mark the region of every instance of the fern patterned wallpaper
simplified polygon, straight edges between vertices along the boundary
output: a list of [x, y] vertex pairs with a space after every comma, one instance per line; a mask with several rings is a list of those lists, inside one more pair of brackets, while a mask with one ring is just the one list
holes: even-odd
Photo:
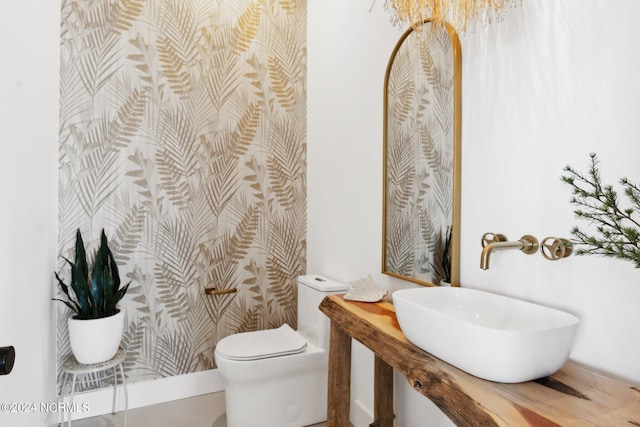
[[[100, 230], [104, 227], [121, 270], [133, 283], [121, 305], [126, 313], [123, 346], [127, 349], [126, 372], [130, 381], [141, 381], [215, 368], [213, 354], [217, 341], [228, 334], [296, 323], [296, 277], [305, 271], [306, 255], [306, 0], [66, 0], [62, 1], [59, 184], [59, 255], [73, 256], [74, 231], [80, 227], [90, 254], [96, 249]], [[70, 352], [66, 326], [67, 310], [58, 304], [58, 357], [61, 362]], [[204, 295], [204, 287], [237, 288], [238, 294], [214, 297]], [[59, 271], [69, 274], [61, 262]]]
[[440, 264], [442, 242], [452, 222], [453, 190], [453, 135], [454, 113], [453, 107], [454, 85], [453, 47], [448, 32], [443, 29], [425, 30], [410, 33], [397, 51], [388, 77], [387, 98], [386, 185], [385, 229], [386, 239], [386, 271], [432, 283], [439, 284], [439, 272], [431, 266]]

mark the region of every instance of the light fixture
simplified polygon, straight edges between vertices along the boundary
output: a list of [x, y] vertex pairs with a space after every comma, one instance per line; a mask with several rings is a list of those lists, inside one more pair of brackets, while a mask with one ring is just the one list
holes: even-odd
[[500, 17], [508, 5], [518, 0], [385, 0], [385, 7], [393, 14], [391, 19], [394, 25], [402, 26], [406, 23], [415, 28], [419, 27], [425, 19], [429, 18], [436, 24], [450, 23], [459, 32], [465, 31], [468, 25], [479, 21], [485, 23]]

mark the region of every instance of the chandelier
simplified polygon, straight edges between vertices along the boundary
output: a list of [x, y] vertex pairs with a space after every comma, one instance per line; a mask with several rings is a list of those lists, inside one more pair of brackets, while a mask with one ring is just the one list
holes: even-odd
[[468, 25], [474, 21], [489, 22], [493, 19], [500, 17], [508, 4], [512, 3], [517, 0], [386, 0], [385, 6], [392, 14], [391, 22], [400, 27], [406, 23], [415, 28], [419, 27], [426, 18], [430, 18], [435, 24], [441, 25], [447, 22], [454, 26], [458, 32], [465, 31]]

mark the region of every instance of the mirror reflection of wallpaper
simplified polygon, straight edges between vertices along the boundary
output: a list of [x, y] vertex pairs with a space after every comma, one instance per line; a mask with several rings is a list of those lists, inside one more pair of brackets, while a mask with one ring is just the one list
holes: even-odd
[[[79, 226], [90, 254], [96, 249], [100, 229], [104, 227], [123, 276], [134, 282], [121, 304], [127, 314], [122, 345], [127, 349], [126, 374], [132, 382], [183, 374], [214, 368], [213, 351], [218, 340], [229, 334], [296, 323], [296, 277], [304, 272], [306, 260], [306, 1], [289, 0], [66, 0], [62, 1], [59, 184], [59, 255], [73, 257], [74, 232]], [[70, 354], [66, 325], [67, 309], [58, 304], [58, 361]], [[237, 288], [236, 295], [205, 296], [204, 287]], [[62, 261], [58, 270], [68, 273]]]
[[435, 280], [432, 264], [439, 264], [437, 250], [452, 220], [453, 186], [453, 134], [454, 114], [453, 103], [454, 79], [453, 49], [449, 34], [444, 28], [431, 31], [425, 28], [422, 32], [412, 32], [404, 41], [397, 52], [388, 79], [386, 191], [386, 270], [396, 274], [431, 282]]

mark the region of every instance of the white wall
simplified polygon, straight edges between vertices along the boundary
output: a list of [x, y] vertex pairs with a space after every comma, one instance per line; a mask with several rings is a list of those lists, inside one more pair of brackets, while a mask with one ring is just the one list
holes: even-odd
[[[388, 57], [401, 33], [390, 25], [388, 16], [382, 10], [383, 0], [378, 0], [372, 12], [368, 13], [372, 1], [313, 0], [308, 2], [308, 83], [307, 156], [308, 186], [307, 271], [314, 274], [319, 273], [345, 283], [371, 274], [379, 280], [381, 251], [382, 150], [382, 100], [384, 76]], [[371, 410], [373, 381], [370, 371], [373, 365], [372, 353], [355, 342], [352, 376], [352, 396], [357, 402], [352, 405], [352, 422], [357, 426], [371, 423], [366, 412]]]
[[[510, 295], [571, 311], [582, 319], [572, 358], [609, 374], [640, 385], [640, 309], [640, 271], [621, 261], [589, 257], [574, 257], [557, 262], [545, 261], [539, 254], [528, 256], [516, 251], [494, 254], [489, 272], [479, 269], [480, 236], [488, 231], [505, 233], [512, 240], [524, 235], [569, 237], [569, 230], [578, 223], [573, 217], [569, 188], [559, 180], [566, 163], [585, 171], [590, 151], [599, 153], [604, 179], [612, 184], [622, 175], [640, 183], [640, 101], [640, 79], [635, 78], [640, 67], [640, 29], [633, 21], [640, 13], [640, 3], [634, 0], [598, 0], [587, 3], [577, 0], [524, 0], [521, 6], [509, 10], [502, 22], [473, 30], [461, 36], [463, 59], [463, 164], [461, 284]], [[379, 274], [381, 253], [382, 87], [387, 60], [400, 33], [389, 25], [381, 0], [369, 11], [372, 1], [317, 0], [309, 2], [308, 33], [308, 272], [322, 274], [346, 282], [371, 274], [378, 282], [392, 290], [410, 285]], [[398, 423], [401, 427], [415, 425], [416, 420], [430, 420], [433, 426], [451, 424], [398, 378]], [[372, 411], [371, 353], [356, 345], [353, 371], [356, 415]], [[371, 421], [354, 419], [356, 427]]]
[[[58, 69], [60, 8], [59, 2], [48, 0], [3, 1], [0, 31], [0, 129], [0, 195], [1, 199], [0, 220], [0, 269], [2, 276], [0, 287], [0, 346], [15, 345], [17, 359], [11, 375], [0, 377], [0, 402], [20, 402], [49, 403], [54, 401], [55, 357], [54, 353], [55, 329], [52, 319], [52, 273], [55, 266], [57, 231], [56, 209], [57, 203], [58, 89], [59, 73]], [[18, 414], [4, 412], [0, 413], [0, 425], [21, 426], [43, 425], [48, 414], [42, 412]]]
[[640, 341], [640, 270], [623, 261], [591, 257], [573, 257], [556, 263], [516, 252], [494, 254], [490, 271], [480, 271], [478, 238], [486, 231], [502, 232], [514, 239], [529, 233], [541, 238], [555, 235], [567, 237], [573, 225], [586, 225], [574, 219], [569, 187], [559, 181], [563, 166], [569, 164], [583, 171], [589, 166], [589, 152], [598, 152], [604, 181], [614, 184], [622, 175], [640, 183], [640, 125], [640, 81], [637, 77], [640, 66], [640, 30], [633, 20], [640, 12], [640, 3], [632, 0], [582, 2], [546, 0], [528, 3], [509, 15], [503, 23], [467, 36], [464, 41], [463, 115], [462, 278], [464, 285], [497, 291], [561, 308], [579, 315], [582, 322], [571, 358], [640, 384]]

